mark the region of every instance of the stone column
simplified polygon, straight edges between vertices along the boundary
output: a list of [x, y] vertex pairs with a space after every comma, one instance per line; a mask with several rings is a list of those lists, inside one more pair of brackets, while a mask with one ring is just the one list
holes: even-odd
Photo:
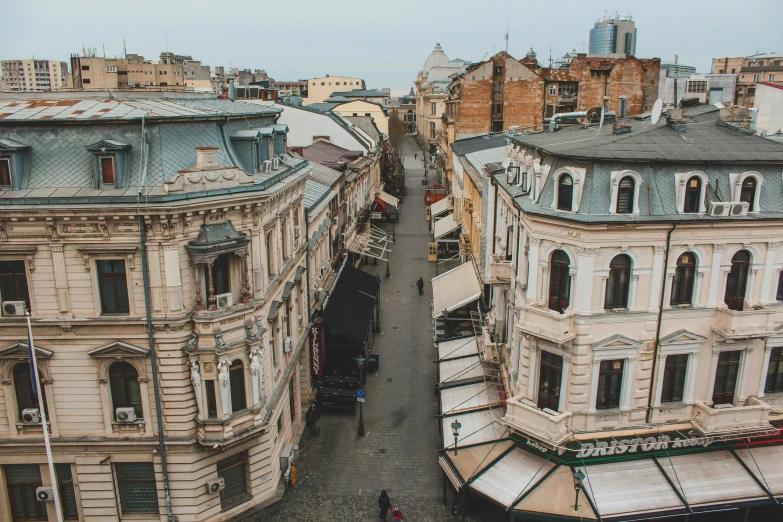
[[251, 244], [250, 248], [252, 267], [252, 284], [253, 292], [256, 297], [260, 297], [259, 293], [263, 291], [263, 286], [265, 279], [263, 272], [262, 261], [262, 233], [261, 229], [254, 227], [251, 231]]
[[631, 283], [629, 292], [629, 296], [628, 309], [631, 310], [636, 310], [636, 300], [640, 275], [631, 275]]
[[539, 254], [541, 241], [542, 240], [530, 237], [528, 257], [528, 278], [526, 292], [527, 301], [533, 304], [536, 300], [536, 292], [538, 289]]
[[68, 318], [72, 317], [66, 268], [62, 244], [54, 244], [51, 246], [54, 275], [54, 282], [57, 299], [58, 309], [58, 316], [61, 318]]
[[757, 270], [753, 264], [751, 267], [747, 285], [746, 300], [749, 304], [753, 304], [755, 295], [755, 285], [757, 276], [758, 268]]
[[574, 307], [574, 291], [576, 279], [577, 272], [576, 268], [569, 268], [569, 278], [568, 301], [568, 305], [565, 311], [571, 311]]
[[167, 304], [167, 311], [172, 312], [182, 311], [183, 307], [183, 301], [180, 262], [179, 252], [177, 244], [170, 244], [163, 247], [164, 268], [165, 276]]
[[596, 410], [596, 406], [597, 392], [599, 376], [600, 364], [600, 360], [594, 358], [592, 363], [592, 367], [590, 387], [590, 393], [588, 405], [588, 413], [594, 413]]
[[620, 410], [627, 411], [631, 409], [631, 400], [633, 395], [635, 362], [635, 357], [629, 357], [627, 360], [627, 366], [625, 369], [623, 379], [623, 385], [620, 406]]
[[583, 248], [577, 251], [577, 271], [575, 280], [574, 301], [573, 309], [576, 313], [586, 315], [592, 313], [593, 281], [596, 250]]
[[548, 288], [549, 284], [548, 275], [549, 269], [548, 265], [543, 264], [541, 267], [542, 280], [541, 281], [541, 290], [540, 301], [544, 303], [548, 302]]
[[261, 358], [261, 350], [259, 345], [255, 344], [251, 347], [249, 355], [250, 361], [249, 367], [251, 376], [252, 410], [261, 407], [261, 375], [262, 371]]
[[601, 276], [601, 281], [600, 302], [605, 305], [605, 300], [606, 292], [608, 281], [608, 276]]
[[754, 347], [752, 346], [743, 350], [741, 362], [740, 377], [736, 384], [735, 403], [739, 405], [744, 402], [747, 397], [746, 392], [747, 377], [748, 375], [750, 360]]
[[767, 251], [765, 261], [761, 295], [759, 301], [763, 304], [771, 304], [776, 302], [777, 280], [773, 279], [777, 273], [773, 268], [776, 252], [781, 243], [771, 242], [767, 244]]
[[670, 309], [671, 307], [672, 292], [674, 291], [673, 286], [673, 280], [675, 275], [675, 271], [671, 271], [666, 274], [666, 281], [664, 287], [664, 294], [663, 309]]
[[701, 293], [702, 283], [704, 272], [697, 269], [693, 290], [692, 305], [698, 308], [701, 304]]
[[696, 378], [698, 374], [697, 371], [699, 352], [695, 351], [690, 354], [688, 364], [686, 371], [686, 384], [684, 400], [685, 404], [693, 404], [694, 400], [694, 391]]
[[563, 361], [561, 383], [558, 407], [558, 412], [563, 412], [567, 410], [568, 398], [568, 386], [570, 378], [570, 364], [571, 358], [570, 354], [563, 354]]
[[224, 356], [218, 360], [218, 377], [219, 389], [222, 411], [222, 418], [226, 419], [230, 417], [232, 413], [230, 401], [230, 361]]
[[762, 364], [762, 369], [760, 381], [757, 394], [758, 398], [763, 398], [765, 395], [765, 389], [767, 373], [768, 372], [772, 346], [768, 344], [765, 347]]
[[721, 260], [722, 254], [725, 249], [725, 245], [721, 244], [715, 244], [713, 247], [713, 252], [708, 293], [707, 306], [709, 308], [715, 308], [718, 304], [721, 269]]
[[663, 246], [654, 246], [654, 252], [653, 265], [651, 279], [650, 296], [648, 304], [648, 311], [653, 312], [657, 311], [660, 301], [660, 297], [662, 277], [665, 269], [663, 265], [664, 256], [666, 248]]
[[[654, 394], [653, 407], [660, 407], [661, 405], [662, 387], [665, 370], [666, 355], [663, 353], [659, 353], [656, 368], [656, 374], [654, 377]], [[687, 382], [687, 375], [686, 377], [686, 384]]]
[[202, 265], [197, 264], [193, 265], [194, 271], [195, 295], [195, 308], [197, 312], [203, 310], [203, 300], [201, 292], [201, 278], [200, 274], [202, 269]]
[[714, 404], [713, 403], [712, 398], [714, 390], [716, 377], [716, 372], [719, 358], [720, 354], [720, 350], [713, 349], [712, 354], [711, 365], [707, 390], [707, 399], [705, 402], [710, 405]]
[[189, 365], [191, 369], [191, 379], [194, 389], [198, 411], [198, 419], [202, 420], [206, 418], [204, 410], [202, 387], [202, 382], [198, 360], [198, 355], [189, 356]]
[[213, 261], [210, 261], [207, 265], [207, 270], [208, 282], [207, 289], [208, 297], [207, 301], [209, 310], [217, 310], [216, 299], [214, 287], [212, 268], [213, 266]]
[[532, 399], [536, 396], [535, 383], [537, 374], [536, 369], [538, 362], [537, 352], [538, 352], [537, 342], [531, 339], [530, 344], [530, 361], [528, 373], [527, 392], [527, 398]]

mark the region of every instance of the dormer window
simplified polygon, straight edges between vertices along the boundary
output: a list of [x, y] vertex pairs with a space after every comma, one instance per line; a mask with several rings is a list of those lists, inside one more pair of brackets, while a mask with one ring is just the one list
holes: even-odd
[[754, 210], [755, 197], [756, 193], [756, 180], [752, 177], [748, 176], [743, 182], [741, 188], [740, 201], [749, 203], [749, 210], [752, 211]]
[[12, 181], [11, 176], [10, 163], [9, 159], [5, 158], [0, 158], [0, 187], [6, 188], [7, 187], [12, 187]]
[[634, 181], [632, 177], [626, 176], [620, 181], [618, 191], [616, 213], [619, 214], [629, 214], [633, 212], [634, 194]]
[[127, 157], [127, 152], [130, 148], [129, 144], [122, 143], [118, 141], [106, 139], [85, 147], [94, 154], [94, 169], [93, 188], [100, 189], [124, 188], [125, 184], [125, 173], [128, 162]]
[[687, 180], [686, 184], [683, 213], [698, 213], [700, 209], [701, 187], [701, 181], [699, 177], [693, 176]]
[[30, 159], [30, 146], [12, 139], [6, 138], [0, 138], [0, 189], [7, 190], [19, 190], [25, 187], [26, 183], [23, 173], [27, 171]]
[[558, 182], [557, 205], [557, 210], [572, 211], [573, 201], [573, 180], [571, 176], [567, 174], [560, 175]]
[[115, 185], [115, 169], [114, 158], [111, 156], [103, 156], [99, 158], [99, 163], [101, 182], [103, 186], [111, 185]]

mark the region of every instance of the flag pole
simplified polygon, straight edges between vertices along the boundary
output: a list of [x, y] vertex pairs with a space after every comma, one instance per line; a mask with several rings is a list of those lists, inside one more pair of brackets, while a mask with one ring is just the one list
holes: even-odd
[[58, 522], [63, 522], [63, 518], [62, 513], [59, 494], [58, 481], [55, 471], [51, 449], [49, 437], [47, 420], [44, 405], [43, 393], [39, 392], [40, 380], [31, 327], [30, 314], [29, 309], [26, 314], [28, 334], [29, 352], [30, 362], [32, 366], [34, 375], [33, 390], [37, 396], [47, 457], [57, 519]]

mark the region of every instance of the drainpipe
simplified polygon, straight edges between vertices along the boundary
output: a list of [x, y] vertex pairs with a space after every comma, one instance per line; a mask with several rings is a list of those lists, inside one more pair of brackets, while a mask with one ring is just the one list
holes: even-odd
[[492, 254], [495, 254], [496, 234], [496, 230], [498, 210], [498, 183], [493, 176], [492, 182], [495, 187], [494, 196], [494, 217], [493, 221], [492, 244]]
[[[172, 507], [169, 486], [169, 481], [164, 440], [164, 433], [157, 366], [157, 362], [152, 323], [148, 265], [146, 249], [146, 228], [143, 215], [139, 214], [141, 262], [142, 267], [148, 340], [152, 372], [152, 376], [158, 431], [159, 452], [161, 459], [162, 472], [168, 522], [173, 522]], [[146, 142], [146, 150], [143, 177], [146, 181], [148, 168], [150, 144]], [[142, 135], [142, 140], [146, 139]]]
[[[304, 237], [305, 245], [305, 259], [306, 263], [305, 267], [307, 306], [307, 311], [308, 325], [312, 319], [311, 310], [310, 281], [310, 265], [309, 242], [309, 216], [308, 209], [304, 208], [304, 217], [305, 233]], [[330, 241], [331, 239], [331, 233], [330, 236]]]
[[653, 391], [657, 380], [656, 375], [658, 356], [660, 349], [660, 342], [659, 342], [662, 323], [663, 306], [665, 297], [664, 294], [666, 279], [666, 272], [667, 268], [671, 243], [671, 237], [676, 227], [675, 222], [667, 234], [666, 249], [664, 257], [664, 262], [660, 292], [659, 307], [657, 319], [655, 343], [651, 372], [651, 382], [650, 391], [648, 395], [648, 402], [646, 420], [647, 424], [651, 423], [652, 413], [653, 393], [657, 393], [658, 390]]

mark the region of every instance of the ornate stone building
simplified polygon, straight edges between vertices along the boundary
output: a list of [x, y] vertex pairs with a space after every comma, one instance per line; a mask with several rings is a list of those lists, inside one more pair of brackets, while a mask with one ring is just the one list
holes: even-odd
[[3, 307], [0, 329], [0, 520], [55, 520], [53, 504], [32, 500], [36, 487], [51, 486], [37, 407], [28, 372], [25, 308], [29, 308], [60, 491], [67, 519], [89, 521], [126, 519], [143, 520], [218, 521], [276, 497], [282, 490], [280, 457], [288, 456], [298, 437], [310, 391], [306, 344], [308, 323], [304, 186], [312, 165], [286, 150], [287, 126], [276, 124], [279, 108], [218, 100], [183, 101], [82, 99], [5, 101], [0, 108], [0, 258], [0, 290]]

